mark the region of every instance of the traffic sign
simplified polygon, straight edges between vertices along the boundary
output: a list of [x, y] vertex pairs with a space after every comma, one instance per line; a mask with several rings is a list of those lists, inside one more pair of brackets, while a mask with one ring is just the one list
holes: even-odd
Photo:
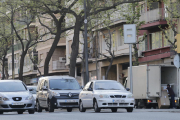
[[180, 68], [180, 58], [178, 54], [176, 56], [175, 54], [174, 61], [174, 65], [177, 67], [175, 68]]

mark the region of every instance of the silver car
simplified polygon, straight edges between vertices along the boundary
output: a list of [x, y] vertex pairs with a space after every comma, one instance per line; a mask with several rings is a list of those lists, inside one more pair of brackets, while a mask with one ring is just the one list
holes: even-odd
[[34, 98], [35, 110], [36, 108], [36, 92], [37, 86], [27, 86], [28, 89], [33, 96]]
[[77, 108], [79, 107], [78, 102], [79, 94], [82, 89], [81, 88], [79, 84], [75, 78], [68, 76], [47, 76], [39, 79], [37, 89], [37, 93], [36, 102], [37, 110], [38, 112], [42, 112], [42, 109], [46, 109], [45, 110], [50, 112], [54, 112], [54, 109], [63, 108], [67, 109], [68, 113], [72, 111], [72, 108]]
[[85, 109], [94, 108], [95, 112], [100, 112], [101, 109], [111, 109], [112, 112], [117, 112], [117, 109], [120, 108], [124, 108], [128, 111], [126, 112], [131, 112], [133, 111], [134, 103], [134, 99], [133, 94], [125, 89], [119, 82], [112, 80], [96, 80], [87, 83], [84, 88], [83, 91], [80, 92], [79, 99], [79, 108], [80, 112], [84, 112], [87, 110]]
[[24, 114], [22, 113], [26, 110], [28, 110], [29, 114], [34, 114], [34, 100], [33, 96], [28, 90], [26, 86], [22, 81], [18, 80], [0, 80], [0, 114], [3, 114], [3, 112], [8, 112], [17, 111], [19, 115], [20, 114]]

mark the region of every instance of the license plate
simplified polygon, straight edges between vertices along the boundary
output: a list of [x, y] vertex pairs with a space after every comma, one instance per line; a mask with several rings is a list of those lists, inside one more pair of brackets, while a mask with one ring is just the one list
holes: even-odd
[[78, 102], [75, 100], [65, 100], [65, 102]]
[[112, 100], [113, 103], [124, 103], [126, 101], [124, 100]]
[[24, 103], [22, 102], [15, 102], [17, 103], [12, 103], [12, 105], [24, 105]]

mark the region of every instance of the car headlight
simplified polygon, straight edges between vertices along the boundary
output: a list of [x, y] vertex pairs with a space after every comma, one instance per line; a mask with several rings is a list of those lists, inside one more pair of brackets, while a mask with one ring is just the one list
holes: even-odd
[[26, 100], [33, 100], [33, 98], [34, 100], [33, 95], [29, 95], [31, 96], [26, 97]]
[[52, 91], [52, 96], [60, 96], [60, 93]]
[[109, 98], [109, 95], [102, 94], [98, 96], [101, 98]]
[[127, 94], [127, 98], [134, 98], [133, 94], [129, 94], [128, 96]]
[[0, 101], [7, 101], [10, 100], [6, 97], [0, 97]]

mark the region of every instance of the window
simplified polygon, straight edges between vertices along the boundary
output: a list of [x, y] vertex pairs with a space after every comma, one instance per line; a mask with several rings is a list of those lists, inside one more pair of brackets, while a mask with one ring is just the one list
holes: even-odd
[[47, 89], [48, 88], [48, 84], [47, 79], [44, 83], [44, 85]]
[[155, 49], [163, 47], [162, 46], [162, 32], [157, 32], [149, 34], [150, 44], [150, 49]]
[[40, 54], [40, 66], [43, 66], [43, 54]]
[[69, 40], [68, 43], [69, 55], [71, 54], [72, 48], [71, 50], [72, 40]]
[[91, 82], [91, 84], [89, 88], [91, 88], [93, 91], [93, 82]]
[[112, 46], [113, 50], [116, 50], [117, 41], [116, 36], [116, 31], [112, 34], [111, 39], [112, 37]]
[[87, 91], [87, 90], [89, 87], [91, 82], [88, 82], [85, 86], [83, 90], [83, 91]]
[[119, 32], [118, 42], [118, 46], [120, 46], [124, 45], [124, 36]]
[[141, 41], [143, 42], [140, 42], [139, 45], [139, 50], [142, 51], [146, 51], [147, 49], [147, 38], [146, 36], [145, 40], [144, 40], [142, 41], [142, 38], [143, 40], [143, 36], [139, 36], [138, 39], [138, 41]]
[[[167, 29], [169, 30], [165, 30], [165, 34], [163, 34], [164, 42], [164, 47], [171, 45], [170, 41], [169, 43], [168, 40], [169, 39], [173, 44], [174, 42], [174, 31], [171, 29]], [[168, 39], [166, 38], [167, 36], [168, 38]]]

